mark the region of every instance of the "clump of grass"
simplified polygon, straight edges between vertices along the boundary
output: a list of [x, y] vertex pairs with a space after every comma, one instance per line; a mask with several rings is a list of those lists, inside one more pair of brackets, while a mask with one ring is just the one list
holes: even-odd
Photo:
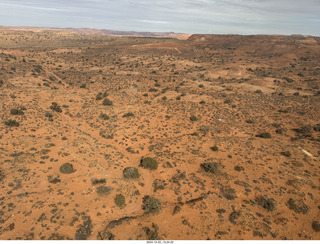
[[214, 174], [219, 174], [220, 172], [220, 165], [217, 163], [213, 163], [209, 162], [211, 163], [205, 163], [201, 164], [201, 168], [203, 168], [205, 172], [211, 173]]
[[216, 145], [212, 147], [209, 148], [213, 151], [218, 151], [219, 150], [217, 146]]
[[276, 202], [273, 198], [269, 198], [266, 196], [261, 196], [256, 198], [256, 202], [264, 208], [265, 210], [270, 211], [274, 211], [276, 208]]
[[105, 98], [102, 103], [102, 104], [106, 106], [110, 106], [113, 105], [113, 102], [107, 98]]
[[316, 232], [320, 232], [320, 223], [319, 222], [315, 220], [315, 221], [312, 222], [312, 229]]
[[24, 115], [24, 112], [22, 110], [18, 109], [11, 109], [10, 112], [11, 115]]
[[153, 197], [151, 197], [147, 195], [143, 199], [143, 203], [142, 208], [146, 214], [147, 213], [158, 214], [160, 212], [161, 208], [161, 204], [160, 200], [157, 199]]
[[148, 157], [144, 158], [141, 161], [139, 166], [145, 168], [145, 169], [156, 170], [158, 167], [158, 163], [155, 159]]
[[51, 104], [50, 109], [52, 109], [54, 111], [61, 113], [62, 111], [61, 107], [55, 102], [52, 102], [52, 106]]
[[298, 200], [293, 200], [295, 199], [290, 198], [286, 204], [288, 207], [290, 209], [296, 212], [297, 213], [307, 214], [310, 210], [310, 207], [305, 204], [302, 199]]
[[19, 127], [20, 124], [18, 124], [20, 123], [15, 120], [13, 120], [9, 119], [9, 120], [4, 122], [4, 124], [10, 127]]
[[280, 153], [282, 155], [288, 157], [292, 156], [291, 155], [290, 151], [284, 151]]
[[99, 92], [96, 96], [96, 100], [99, 101], [97, 100], [102, 100], [103, 99], [103, 95], [102, 92]]
[[70, 174], [74, 172], [74, 170], [73, 165], [69, 163], [64, 163], [66, 164], [61, 165], [59, 170], [60, 170], [61, 173], [66, 174]]
[[124, 169], [123, 172], [124, 178], [129, 179], [136, 179], [140, 177], [140, 175], [138, 169], [134, 167], [128, 167]]
[[198, 119], [195, 115], [191, 115], [190, 120], [193, 121], [197, 121]]
[[86, 88], [86, 84], [84, 83], [79, 87], [82, 88]]
[[104, 120], [107, 120], [111, 118], [106, 114], [102, 113], [99, 115], [99, 119], [100, 118]]
[[96, 188], [96, 192], [100, 195], [107, 195], [114, 189], [110, 186], [100, 186]]
[[266, 139], [271, 138], [271, 134], [268, 132], [265, 132], [261, 133], [255, 136]]
[[115, 198], [114, 199], [115, 204], [119, 207], [121, 208], [122, 207], [125, 205], [125, 197], [121, 194], [117, 194]]
[[239, 171], [237, 172], [244, 171], [244, 167], [239, 165], [238, 165], [234, 167], [234, 170]]
[[98, 184], [106, 183], [106, 179], [104, 178], [99, 178], [101, 179], [96, 178], [92, 178], [91, 181], [93, 185]]
[[250, 124], [254, 124], [254, 120], [250, 119], [249, 119], [245, 121], [247, 122], [246, 123]]
[[228, 99], [224, 100], [224, 103], [227, 104], [231, 104], [232, 102], [232, 100]]
[[129, 113], [125, 113], [122, 117], [126, 118], [129, 117], [134, 117], [134, 114], [131, 112], [127, 112]]

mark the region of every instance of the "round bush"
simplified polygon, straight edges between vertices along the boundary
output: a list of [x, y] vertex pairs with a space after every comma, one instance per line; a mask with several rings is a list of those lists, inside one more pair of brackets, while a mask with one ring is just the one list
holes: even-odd
[[144, 158], [141, 161], [139, 166], [145, 168], [145, 169], [156, 170], [158, 167], [158, 163], [155, 159], [148, 157]]
[[128, 167], [124, 169], [123, 172], [124, 177], [128, 179], [136, 179], [140, 177], [140, 175], [138, 169], [134, 167]]
[[121, 194], [117, 194], [115, 198], [114, 199], [115, 204], [119, 207], [123, 207], [125, 204], [125, 197]]
[[144, 213], [149, 213], [156, 214], [160, 212], [161, 208], [161, 204], [160, 200], [157, 199], [149, 196], [145, 196], [143, 200], [143, 204], [142, 209], [146, 212]]
[[66, 163], [60, 166], [60, 172], [64, 174], [69, 174], [74, 172], [73, 165], [69, 163]]

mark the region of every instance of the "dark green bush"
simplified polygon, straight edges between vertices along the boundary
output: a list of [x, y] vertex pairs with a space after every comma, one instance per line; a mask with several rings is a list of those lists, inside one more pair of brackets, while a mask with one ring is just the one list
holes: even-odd
[[145, 168], [145, 169], [156, 170], [158, 167], [158, 163], [155, 159], [148, 157], [144, 158], [141, 161], [139, 166]]
[[261, 196], [256, 198], [256, 202], [260, 205], [265, 209], [268, 211], [274, 211], [276, 208], [276, 202], [273, 198], [269, 198], [266, 196]]
[[134, 114], [131, 112], [127, 112], [129, 113], [125, 113], [123, 116], [124, 118], [129, 117], [134, 117]]
[[312, 222], [312, 229], [316, 232], [320, 232], [320, 223], [316, 220]]
[[271, 134], [268, 132], [264, 132], [259, 134], [256, 136], [262, 138], [268, 139], [266, 138], [271, 138]]
[[287, 201], [286, 206], [287, 204], [288, 208], [296, 212], [297, 213], [307, 214], [310, 210], [310, 207], [305, 204], [302, 199], [296, 200], [295, 200], [291, 198]]
[[280, 153], [282, 155], [288, 157], [292, 156], [291, 155], [290, 151], [284, 151]]
[[22, 110], [18, 109], [11, 109], [10, 111], [11, 115], [24, 115], [24, 112]]
[[143, 202], [142, 209], [143, 209], [145, 213], [149, 213], [156, 214], [160, 212], [161, 208], [161, 204], [160, 200], [157, 199], [149, 196], [148, 195], [143, 198]]
[[201, 163], [201, 168], [202, 168], [207, 172], [215, 174], [219, 174], [220, 172], [220, 165], [217, 163], [203, 163], [202, 165]]
[[100, 195], [107, 195], [114, 189], [110, 186], [100, 186], [96, 188], [96, 192]]
[[111, 118], [106, 114], [102, 113], [101, 113], [99, 117], [100, 118], [104, 120], [107, 120]]
[[55, 102], [52, 102], [52, 106], [51, 104], [50, 109], [52, 109], [54, 111], [61, 113], [62, 111], [61, 107]]
[[110, 106], [113, 105], [113, 102], [107, 98], [104, 99], [102, 104], [106, 106]]
[[81, 85], [80, 88], [86, 88], [86, 84], [85, 83]]
[[123, 207], [125, 204], [125, 197], [121, 194], [117, 194], [115, 198], [114, 199], [115, 204], [119, 207]]
[[103, 95], [100, 91], [96, 96], [96, 100], [102, 100], [103, 99]]
[[310, 137], [312, 134], [312, 126], [310, 125], [304, 125], [306, 126], [302, 126], [300, 129], [296, 130], [298, 133], [305, 137]]
[[133, 167], [128, 167], [123, 170], [123, 174], [126, 179], [136, 179], [140, 177], [140, 175], [138, 169]]
[[255, 123], [254, 122], [254, 120], [250, 119], [246, 120], [246, 123], [251, 124]]
[[69, 174], [74, 172], [73, 165], [69, 163], [64, 163], [66, 164], [61, 165], [59, 170], [60, 170], [61, 173], [65, 174]]
[[213, 151], [218, 151], [219, 150], [217, 146], [216, 145], [212, 147], [209, 148]]
[[191, 115], [190, 120], [193, 121], [197, 121], [198, 119], [195, 115]]
[[9, 120], [4, 122], [4, 124], [10, 127], [18, 127], [20, 125], [19, 122], [18, 122], [15, 120], [13, 120], [9, 119]]

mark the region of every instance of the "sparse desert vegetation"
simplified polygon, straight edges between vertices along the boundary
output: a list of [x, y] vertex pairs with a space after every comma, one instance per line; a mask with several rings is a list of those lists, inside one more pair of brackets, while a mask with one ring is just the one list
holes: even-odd
[[161, 239], [178, 240], [233, 240], [248, 239], [289, 240], [294, 239], [309, 240], [320, 239], [320, 160], [320, 83], [320, 38], [303, 36], [192, 35], [188, 38], [114, 36], [94, 34], [79, 34], [60, 30], [52, 31], [13, 30], [0, 28], [0, 92], [1, 100], [0, 147], [0, 239], [7, 240], [130, 240]]

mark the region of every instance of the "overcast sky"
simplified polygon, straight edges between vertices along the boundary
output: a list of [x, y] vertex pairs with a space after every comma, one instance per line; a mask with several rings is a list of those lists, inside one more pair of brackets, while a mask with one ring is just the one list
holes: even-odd
[[129, 31], [170, 31], [188, 33], [249, 34], [304, 34], [320, 36], [320, 0], [47, 0], [46, 0], [0, 0], [0, 25], [10, 26], [68, 27], [105, 29]]

